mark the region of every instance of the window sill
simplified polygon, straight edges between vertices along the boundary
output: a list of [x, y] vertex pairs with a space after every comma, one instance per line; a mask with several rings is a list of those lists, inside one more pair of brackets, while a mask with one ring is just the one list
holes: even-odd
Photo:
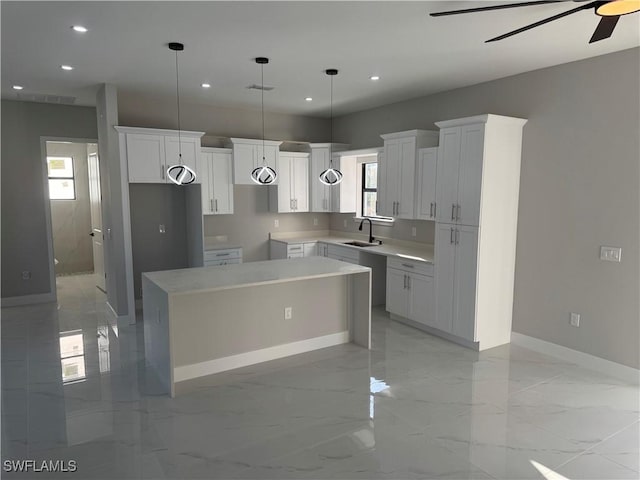
[[365, 217], [355, 216], [354, 218], [353, 216], [354, 223], [359, 223], [364, 219], [362, 218], [367, 218], [371, 219], [371, 220], [374, 225], [393, 226], [395, 219], [391, 218], [383, 217]]

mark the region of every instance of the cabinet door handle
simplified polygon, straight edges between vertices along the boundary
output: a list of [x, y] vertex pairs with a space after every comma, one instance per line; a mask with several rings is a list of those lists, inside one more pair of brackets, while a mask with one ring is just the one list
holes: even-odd
[[433, 218], [435, 218], [437, 214], [437, 202], [434, 202], [434, 207]]
[[459, 231], [460, 230], [456, 229], [456, 233], [455, 237], [456, 239], [455, 241], [456, 245], [459, 244]]
[[408, 274], [407, 277], [407, 289], [411, 290], [411, 278]]
[[407, 277], [405, 273], [403, 276], [403, 289], [406, 289], [406, 282], [407, 284], [406, 279]]
[[376, 208], [376, 214], [378, 214], [378, 202], [376, 199], [376, 205], [375, 210]]
[[403, 263], [402, 262], [402, 266], [409, 268], [415, 268], [415, 266], [411, 264]]
[[454, 242], [454, 229], [452, 228], [450, 228], [450, 244], [453, 244]]
[[213, 203], [213, 199], [211, 199], [210, 202], [210, 211], [213, 212], [214, 210]]
[[214, 200], [215, 208], [216, 213], [218, 210], [218, 208], [217, 199]]
[[293, 201], [294, 200], [290, 199], [290, 210], [293, 210]]
[[296, 211], [298, 208], [297, 199], [298, 198], [294, 199], [294, 203]]
[[451, 217], [452, 222], [454, 219], [455, 221], [455, 215], [456, 205], [454, 204], [452, 204]]
[[165, 177], [165, 172], [164, 165], [162, 165], [160, 166], [161, 170], [161, 177], [164, 181]]
[[433, 202], [431, 202], [430, 205], [430, 217], [433, 217]]
[[216, 257], [223, 257], [228, 256], [231, 254], [229, 253], [218, 253], [217, 252]]
[[456, 220], [460, 220], [460, 219], [461, 213], [460, 215], [461, 208], [460, 204], [457, 204]]

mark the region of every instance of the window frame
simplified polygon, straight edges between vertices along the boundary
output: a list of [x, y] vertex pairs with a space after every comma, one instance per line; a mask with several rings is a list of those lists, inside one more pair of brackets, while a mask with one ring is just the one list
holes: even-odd
[[[376, 161], [371, 162], [362, 162], [361, 165], [362, 172], [361, 183], [361, 207], [360, 212], [362, 217], [365, 217], [364, 213], [365, 207], [365, 194], [375, 192], [376, 194], [376, 205], [377, 203], [377, 192], [378, 194], [377, 183], [375, 188], [366, 188], [366, 175], [367, 165], [376, 164], [377, 166], [378, 162]], [[376, 210], [376, 214], [372, 216], [366, 216], [372, 219], [378, 217]]]
[[[77, 194], [75, 174], [75, 164], [73, 156], [53, 155], [47, 155], [46, 159], [47, 163], [47, 183], [49, 191], [49, 200], [58, 201], [73, 201], [77, 200]], [[73, 188], [73, 198], [51, 198], [51, 180], [71, 180]], [[54, 177], [50, 176], [49, 165], [50, 159], [69, 159], [71, 163], [71, 176], [60, 176]]]

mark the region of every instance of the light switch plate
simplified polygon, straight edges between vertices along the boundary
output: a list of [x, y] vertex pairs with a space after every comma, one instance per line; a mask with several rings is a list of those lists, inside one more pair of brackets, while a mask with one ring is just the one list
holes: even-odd
[[159, 232], [164, 234], [166, 232], [165, 225], [163, 224], [159, 224]]
[[274, 221], [274, 227], [277, 228], [279, 227], [279, 221], [280, 220], [276, 219]]
[[415, 226], [413, 227], [412, 228], [411, 233], [414, 238], [417, 234], [417, 230]]
[[315, 218], [313, 220], [313, 225], [316, 226], [318, 225], [318, 220], [319, 219]]
[[284, 312], [284, 316], [285, 320], [289, 320], [292, 319], [292, 307], [285, 307]]
[[580, 325], [580, 314], [572, 312], [571, 311], [570, 318], [570, 325], [574, 327], [579, 327]]
[[600, 259], [604, 261], [617, 262], [621, 262], [621, 247], [601, 246], [600, 249]]

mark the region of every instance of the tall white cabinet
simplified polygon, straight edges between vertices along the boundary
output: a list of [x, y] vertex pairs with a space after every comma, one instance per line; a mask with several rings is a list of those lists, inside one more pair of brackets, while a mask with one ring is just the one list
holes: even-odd
[[522, 131], [527, 120], [489, 114], [435, 123], [441, 129], [437, 165], [436, 197], [437, 201], [435, 247], [435, 294], [437, 328], [454, 336], [470, 346], [483, 350], [510, 342], [511, 331], [522, 137]]
[[201, 150], [200, 161], [202, 200], [202, 211], [204, 215], [233, 214], [234, 208], [233, 200], [232, 149], [220, 148], [203, 147]]
[[378, 215], [398, 218], [411, 219], [416, 218], [416, 211], [417, 167], [418, 152], [420, 148], [438, 146], [438, 132], [421, 130], [411, 130], [409, 131], [399, 132], [381, 135], [384, 141], [384, 153], [378, 164]]

